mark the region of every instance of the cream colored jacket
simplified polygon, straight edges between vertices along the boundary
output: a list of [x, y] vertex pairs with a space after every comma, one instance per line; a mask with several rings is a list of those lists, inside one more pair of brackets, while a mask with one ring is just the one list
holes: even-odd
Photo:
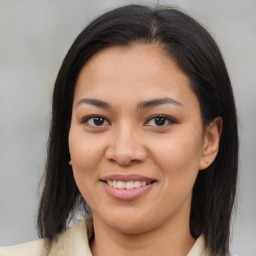
[[[93, 232], [92, 219], [88, 218], [78, 222], [71, 228], [60, 234], [58, 238], [56, 243], [54, 243], [49, 252], [44, 247], [44, 241], [43, 239], [22, 244], [13, 246], [5, 247], [0, 248], [0, 256], [92, 256], [89, 245], [88, 239], [92, 236]], [[208, 255], [205, 249], [203, 236], [200, 236], [196, 242], [187, 256], [206, 256]]]

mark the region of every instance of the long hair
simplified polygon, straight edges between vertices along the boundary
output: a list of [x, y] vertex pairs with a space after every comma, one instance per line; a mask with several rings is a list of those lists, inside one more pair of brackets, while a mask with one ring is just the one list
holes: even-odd
[[190, 232], [196, 239], [199, 235], [204, 235], [206, 245], [212, 255], [226, 255], [229, 251], [230, 222], [233, 205], [236, 193], [236, 186], [238, 163], [238, 141], [236, 109], [231, 85], [227, 70], [219, 49], [212, 37], [199, 23], [184, 13], [176, 9], [163, 7], [153, 8], [140, 5], [129, 5], [111, 11], [99, 17], [86, 27], [77, 37], [67, 54], [58, 73], [53, 94], [51, 127], [48, 144], [48, 152], [43, 193], [41, 198], [38, 216], [38, 231], [40, 237], [47, 238], [50, 245], [55, 239], [57, 234], [65, 230], [70, 219], [81, 205], [85, 214], [89, 215], [89, 208], [83, 199], [76, 185], [71, 168], [68, 164], [70, 157], [68, 143], [68, 137], [71, 119], [74, 90], [78, 74], [86, 62], [96, 53], [110, 46], [128, 46], [135, 42], [148, 44], [154, 43], [160, 46], [169, 57], [176, 61], [179, 67], [190, 80], [191, 87], [197, 97], [200, 104], [202, 118], [204, 127], [215, 118], [219, 116], [223, 118], [223, 125], [218, 154], [213, 163], [205, 171], [200, 171], [194, 185], [191, 208], [190, 221]]

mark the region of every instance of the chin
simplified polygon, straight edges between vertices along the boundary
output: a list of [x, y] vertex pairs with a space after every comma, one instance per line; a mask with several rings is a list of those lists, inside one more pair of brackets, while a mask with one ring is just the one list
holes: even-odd
[[106, 218], [108, 216], [104, 216], [106, 220], [103, 220], [108, 226], [122, 233], [131, 234], [136, 234], [146, 232], [155, 228], [158, 224], [154, 222], [156, 222], [156, 218], [150, 218], [148, 215], [150, 214], [145, 215], [141, 215], [133, 213], [129, 214], [123, 214], [120, 212], [114, 215], [113, 212], [109, 218]]
[[117, 230], [121, 233], [128, 234], [137, 234], [146, 232], [152, 229], [150, 227], [144, 223], [140, 223], [138, 226], [138, 223], [130, 221], [124, 221], [120, 223], [113, 223], [112, 229], [113, 228]]

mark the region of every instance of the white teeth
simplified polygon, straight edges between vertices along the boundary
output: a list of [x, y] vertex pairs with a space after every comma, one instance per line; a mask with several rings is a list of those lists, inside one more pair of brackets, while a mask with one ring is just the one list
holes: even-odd
[[108, 181], [107, 180], [107, 184], [112, 187], [120, 189], [129, 189], [127, 190], [137, 188], [148, 185], [146, 181], [130, 181], [126, 182], [120, 181], [115, 181], [117, 180], [111, 181], [112, 180]]
[[141, 187], [141, 182], [139, 181], [135, 181], [134, 183], [134, 187], [137, 188]]
[[[117, 188], [117, 181], [113, 181], [112, 186], [115, 188]], [[109, 185], [111, 186], [110, 183]]]
[[132, 181], [127, 182], [125, 184], [125, 188], [128, 189], [134, 189], [134, 182]]
[[117, 183], [117, 188], [120, 189], [124, 189], [126, 186], [125, 182], [119, 181]]

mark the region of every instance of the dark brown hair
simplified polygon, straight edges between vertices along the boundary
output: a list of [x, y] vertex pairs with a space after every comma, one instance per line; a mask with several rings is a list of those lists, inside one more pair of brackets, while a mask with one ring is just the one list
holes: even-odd
[[236, 110], [230, 80], [222, 57], [217, 45], [209, 33], [196, 21], [179, 10], [171, 8], [154, 8], [138, 5], [129, 5], [111, 11], [99, 17], [86, 27], [78, 36], [68, 52], [59, 71], [54, 88], [52, 108], [52, 118], [48, 149], [44, 186], [38, 214], [38, 229], [40, 237], [47, 238], [51, 244], [59, 233], [65, 230], [69, 221], [81, 205], [85, 215], [91, 214], [89, 208], [83, 199], [76, 185], [71, 168], [68, 164], [70, 159], [68, 141], [74, 90], [78, 74], [85, 63], [96, 53], [110, 46], [128, 46], [133, 42], [156, 43], [165, 50], [166, 54], [176, 61], [181, 70], [187, 75], [191, 83], [191, 87], [199, 100], [204, 126], [219, 116], [223, 118], [223, 127], [218, 155], [212, 165], [206, 171], [200, 171], [193, 189], [193, 193], [190, 220], [190, 232], [196, 238], [202, 234], [204, 235], [206, 244], [212, 255], [226, 255], [229, 251], [230, 220], [236, 192], [236, 186], [238, 163], [238, 142]]

